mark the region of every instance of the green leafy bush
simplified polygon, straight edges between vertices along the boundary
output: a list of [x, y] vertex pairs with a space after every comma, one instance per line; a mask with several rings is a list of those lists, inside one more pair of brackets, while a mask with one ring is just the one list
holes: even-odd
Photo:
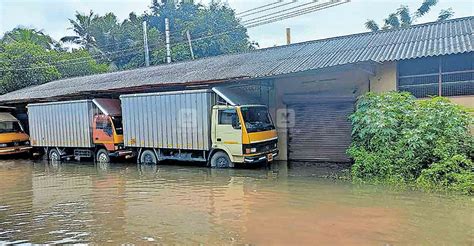
[[470, 132], [470, 125], [474, 124], [474, 117], [461, 107], [452, 103], [447, 98], [437, 97], [425, 100], [417, 100], [408, 93], [389, 92], [382, 94], [368, 93], [359, 99], [356, 112], [350, 117], [353, 127], [353, 142], [348, 152], [355, 162], [351, 170], [352, 178], [359, 181], [402, 183], [413, 182], [425, 189], [436, 189], [440, 188], [459, 191], [474, 194], [474, 167], [472, 162], [474, 149], [474, 138]]

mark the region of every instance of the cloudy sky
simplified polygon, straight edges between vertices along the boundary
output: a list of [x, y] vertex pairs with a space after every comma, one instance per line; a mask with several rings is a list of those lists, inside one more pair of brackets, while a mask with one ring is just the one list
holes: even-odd
[[[380, 22], [391, 12], [403, 4], [407, 5], [414, 10], [423, 0], [353, 0], [349, 3], [306, 15], [263, 26], [249, 29], [251, 39], [259, 43], [261, 47], [265, 47], [285, 44], [285, 28], [291, 27], [293, 42], [299, 42], [361, 32], [365, 32], [364, 23], [369, 17]], [[152, 0], [0, 0], [0, 34], [19, 26], [36, 28], [44, 31], [56, 39], [72, 34], [67, 19], [74, 16], [75, 11], [84, 12], [91, 10], [99, 14], [104, 14], [108, 12], [113, 12], [121, 19], [126, 18], [130, 12], [142, 13], [147, 10]], [[455, 17], [461, 17], [474, 15], [474, 0], [440, 0], [439, 4], [435, 7], [431, 13], [419, 20], [420, 23], [434, 20], [441, 9], [451, 7], [455, 12]], [[239, 12], [277, 1], [278, 0], [222, 0]], [[290, 6], [306, 3], [313, 0], [296, 0], [299, 2]], [[211, 0], [197, 1], [205, 4]], [[293, 0], [284, 0], [285, 3]]]

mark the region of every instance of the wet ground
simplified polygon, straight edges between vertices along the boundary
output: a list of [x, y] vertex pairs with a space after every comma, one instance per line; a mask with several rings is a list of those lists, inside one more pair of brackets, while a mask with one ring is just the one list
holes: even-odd
[[28, 160], [0, 160], [0, 243], [79, 243], [120, 244], [124, 243], [147, 244], [197, 244], [201, 243], [213, 245], [245, 244], [266, 245], [338, 244], [349, 245], [474, 245], [474, 199], [468, 197], [407, 191], [396, 191], [383, 187], [354, 185], [348, 182], [324, 178], [320, 176], [332, 176], [332, 167], [316, 168], [311, 165], [288, 165], [284, 163], [277, 163], [271, 166], [251, 169], [221, 170], [192, 166], [140, 166], [132, 164], [102, 165], [79, 163], [48, 164], [43, 162], [35, 163]]

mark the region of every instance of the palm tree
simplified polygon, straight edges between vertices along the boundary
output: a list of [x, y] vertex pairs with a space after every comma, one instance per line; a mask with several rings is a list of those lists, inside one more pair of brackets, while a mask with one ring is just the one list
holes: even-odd
[[75, 15], [75, 19], [68, 19], [72, 26], [71, 29], [78, 35], [72, 36], [66, 36], [60, 39], [61, 42], [67, 42], [77, 44], [82, 46], [89, 50], [94, 50], [94, 51], [98, 50], [96, 45], [96, 41], [93, 35], [91, 34], [92, 30], [92, 21], [98, 16], [94, 14], [92, 9], [88, 15], [82, 14], [77, 11]]
[[[395, 13], [391, 13], [384, 21], [384, 24], [381, 29], [378, 24], [373, 20], [367, 20], [365, 24], [366, 28], [372, 31], [384, 30], [391, 29], [395, 29], [408, 27], [415, 23], [416, 23], [417, 19], [421, 17], [430, 12], [433, 7], [438, 4], [438, 0], [424, 0], [420, 7], [412, 14], [409, 8], [405, 5], [400, 6]], [[441, 10], [438, 16], [437, 21], [442, 21], [446, 20], [450, 18], [454, 15], [454, 11], [450, 8]]]
[[35, 29], [21, 28], [14, 28], [13, 30], [6, 33], [1, 40], [4, 43], [20, 42], [24, 42], [33, 43], [42, 47], [49, 50], [55, 49], [55, 47], [58, 47], [58, 43], [52, 39], [49, 35], [45, 34], [41, 31]]

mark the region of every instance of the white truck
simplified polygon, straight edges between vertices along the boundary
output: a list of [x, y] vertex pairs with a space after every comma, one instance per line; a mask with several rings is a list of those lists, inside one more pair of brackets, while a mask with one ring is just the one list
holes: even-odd
[[235, 163], [246, 163], [271, 162], [278, 153], [277, 144], [277, 133], [266, 106], [262, 105], [246, 104], [240, 105], [232, 102], [217, 90], [191, 90], [184, 91], [124, 95], [120, 96], [122, 108], [124, 136], [124, 144], [127, 149], [132, 149], [136, 151], [139, 163], [157, 163], [163, 160], [194, 161], [206, 162], [210, 167], [233, 167]]

